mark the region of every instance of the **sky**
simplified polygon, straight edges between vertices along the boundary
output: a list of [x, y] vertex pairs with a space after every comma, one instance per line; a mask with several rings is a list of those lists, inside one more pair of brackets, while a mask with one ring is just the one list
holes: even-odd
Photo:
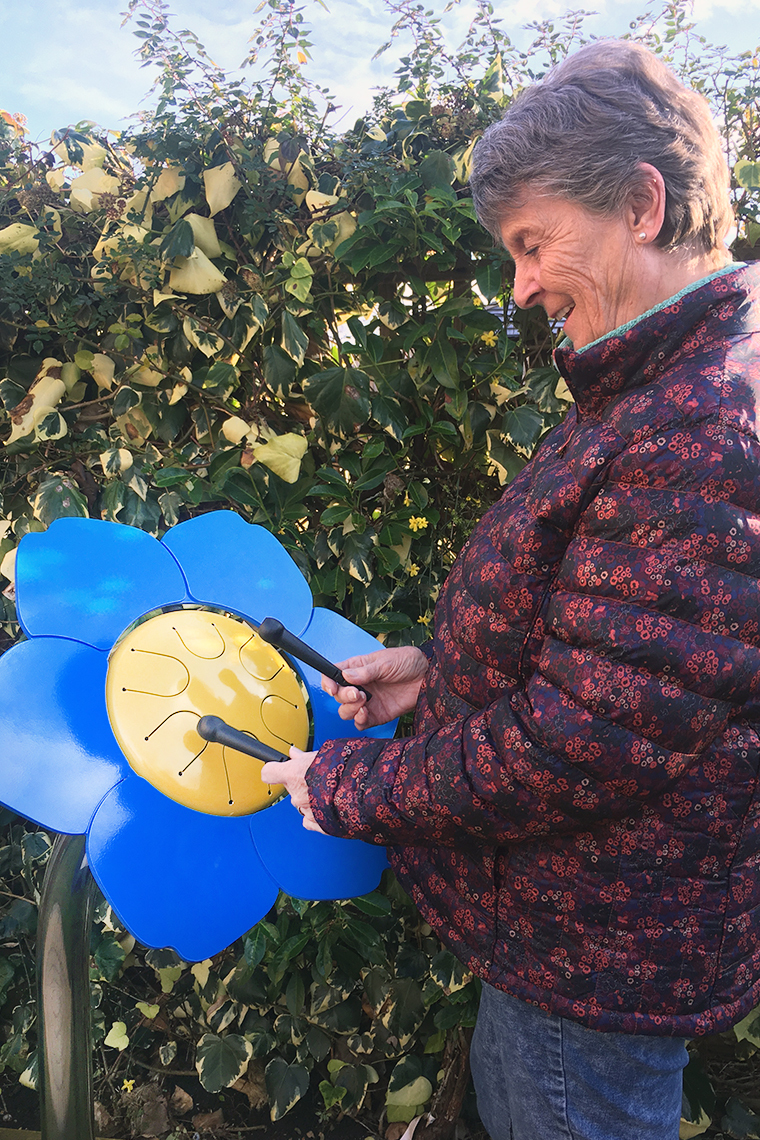
[[[121, 27], [124, 0], [0, 0], [0, 41], [4, 46], [0, 83], [0, 108], [27, 116], [30, 138], [44, 143], [52, 131], [87, 119], [117, 131], [128, 125], [128, 116], [149, 104], [144, 101], [154, 76], [135, 59], [134, 24]], [[311, 0], [303, 0], [305, 19], [313, 30], [311, 60], [307, 65], [309, 77], [333, 92], [347, 126], [371, 106], [373, 89], [390, 81], [404, 46], [400, 42], [373, 63], [372, 55], [388, 37], [391, 20], [381, 0], [324, 0], [328, 10]], [[247, 42], [262, 16], [255, 14], [256, 0], [168, 0], [176, 28], [191, 28], [218, 64], [231, 70], [238, 67], [247, 53]], [[734, 51], [755, 50], [760, 44], [760, 0], [693, 0], [697, 29], [715, 43], [726, 44]], [[528, 21], [560, 16], [583, 1], [571, 5], [558, 0], [495, 0], [494, 6], [504, 28], [518, 46], [528, 45], [531, 33], [521, 30]], [[589, 32], [600, 35], [623, 35], [633, 17], [660, 4], [636, 0], [586, 0], [587, 9], [597, 14], [586, 22]], [[430, 5], [440, 15], [448, 44], [453, 48], [461, 42], [474, 9], [473, 0], [460, 0], [446, 13], [443, 0], [430, 0]]]

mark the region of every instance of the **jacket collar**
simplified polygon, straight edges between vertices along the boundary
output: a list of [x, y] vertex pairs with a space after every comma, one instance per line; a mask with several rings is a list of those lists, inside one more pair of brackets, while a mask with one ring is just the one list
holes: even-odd
[[703, 285], [678, 295], [629, 326], [616, 330], [579, 352], [562, 345], [555, 350], [554, 361], [575, 399], [579, 416], [597, 416], [612, 397], [626, 390], [651, 383], [669, 367], [678, 351], [691, 351], [711, 340], [723, 341], [728, 336], [760, 329], [760, 265], [740, 265], [727, 273], [707, 279]]

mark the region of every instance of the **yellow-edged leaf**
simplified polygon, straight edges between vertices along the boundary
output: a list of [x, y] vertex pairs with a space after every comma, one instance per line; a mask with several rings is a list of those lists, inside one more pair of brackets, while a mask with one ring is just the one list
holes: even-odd
[[293, 433], [285, 433], [274, 438], [267, 443], [253, 448], [254, 458], [276, 474], [286, 482], [295, 484], [300, 474], [301, 462], [308, 446], [307, 441], [303, 436]]
[[205, 170], [203, 176], [206, 199], [212, 217], [229, 205], [242, 187], [242, 184], [236, 175], [234, 166], [230, 161], [222, 165]]
[[186, 179], [180, 167], [168, 166], [162, 170], [150, 194], [152, 203], [162, 202], [184, 188]]
[[128, 372], [129, 379], [147, 387], [157, 387], [164, 378], [166, 374], [165, 362], [156, 346], [149, 346], [137, 366]]
[[200, 248], [196, 248], [190, 258], [178, 257], [175, 261], [175, 265], [171, 272], [169, 280], [169, 288], [195, 294], [207, 294], [218, 292], [225, 284], [225, 277], [213, 264]]
[[329, 194], [324, 194], [317, 190], [308, 190], [305, 195], [305, 202], [311, 213], [321, 213], [327, 210], [333, 205], [337, 204], [339, 200], [338, 196]]
[[[61, 362], [51, 358], [43, 360], [43, 365], [27, 396], [10, 413], [12, 428], [10, 437], [5, 441], [7, 445], [33, 433], [44, 419], [54, 411], [66, 392], [66, 387], [61, 375], [63, 366]], [[61, 432], [47, 438], [60, 438], [66, 431]]]
[[224, 339], [211, 332], [206, 332], [201, 324], [190, 317], [186, 317], [183, 323], [183, 329], [186, 339], [206, 356], [210, 357], [222, 351], [225, 344]]
[[15, 581], [15, 566], [17, 546], [7, 552], [0, 563], [0, 574], [6, 578], [12, 583]]
[[185, 219], [191, 226], [195, 243], [208, 258], [221, 257], [222, 252], [213, 220], [194, 213], [185, 214]]
[[249, 424], [240, 417], [236, 416], [231, 416], [226, 420], [222, 426], [222, 433], [229, 442], [236, 445], [240, 443], [245, 436], [249, 433], [251, 429]]
[[98, 387], [105, 390], [109, 390], [112, 388], [115, 374], [115, 362], [107, 355], [100, 353], [94, 353], [91, 368], [89, 369]]
[[96, 165], [72, 181], [71, 186], [69, 203], [71, 208], [76, 212], [87, 213], [99, 207], [101, 194], [116, 194], [119, 187], [119, 180], [103, 171]]
[[33, 253], [38, 249], [39, 239], [36, 227], [22, 223], [16, 222], [0, 230], [0, 253], [7, 253], [18, 252], [22, 254]]

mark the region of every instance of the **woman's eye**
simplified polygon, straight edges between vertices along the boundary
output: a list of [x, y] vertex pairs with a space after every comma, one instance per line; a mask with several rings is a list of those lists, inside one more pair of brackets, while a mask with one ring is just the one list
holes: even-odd
[[533, 256], [537, 254], [538, 250], [538, 245], [530, 248], [526, 249], [524, 255], [527, 256]]

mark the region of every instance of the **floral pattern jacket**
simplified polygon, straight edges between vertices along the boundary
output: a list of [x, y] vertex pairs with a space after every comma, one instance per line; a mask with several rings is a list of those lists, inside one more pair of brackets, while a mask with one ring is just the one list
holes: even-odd
[[313, 812], [325, 831], [389, 845], [392, 866], [430, 925], [474, 973], [499, 989], [600, 1030], [688, 1036], [722, 1031], [760, 1002], [760, 270], [737, 266], [580, 352], [559, 348], [555, 359], [577, 405], [479, 523], [451, 572], [438, 602], [430, 667], [419, 701], [414, 736], [394, 741], [338, 740], [323, 745], [308, 775]]

